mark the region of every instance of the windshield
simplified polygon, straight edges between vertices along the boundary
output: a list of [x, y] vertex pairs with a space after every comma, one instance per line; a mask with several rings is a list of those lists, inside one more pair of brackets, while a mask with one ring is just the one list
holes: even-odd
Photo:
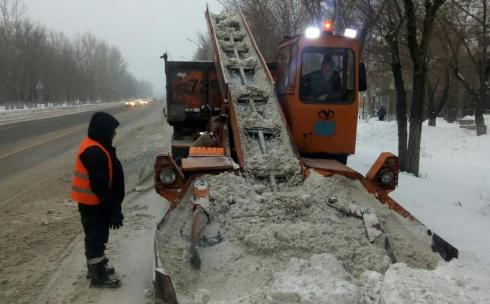
[[332, 103], [345, 104], [354, 102], [355, 92], [355, 73], [354, 54], [351, 49], [339, 48], [307, 48], [303, 51], [302, 58], [301, 81], [300, 97], [303, 102], [308, 103]]

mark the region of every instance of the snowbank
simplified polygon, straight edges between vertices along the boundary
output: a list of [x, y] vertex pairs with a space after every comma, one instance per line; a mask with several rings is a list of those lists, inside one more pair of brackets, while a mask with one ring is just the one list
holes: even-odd
[[55, 117], [75, 113], [98, 109], [102, 109], [114, 107], [122, 105], [118, 102], [107, 102], [103, 103], [84, 104], [72, 105], [65, 103], [58, 105], [50, 104], [46, 106], [42, 104], [37, 105], [37, 108], [29, 108], [25, 105], [23, 109], [18, 109], [6, 110], [4, 106], [0, 106], [0, 125], [16, 122], [26, 121], [45, 118]]
[[489, 268], [485, 265], [474, 265], [471, 261], [461, 260], [455, 260], [449, 263], [444, 263], [433, 271], [429, 271], [421, 269], [412, 269], [403, 264], [398, 264], [392, 265], [385, 274], [381, 284], [381, 293], [382, 303], [387, 304], [410, 304], [414, 303], [423, 304], [479, 304], [490, 303], [490, 292], [487, 290], [490, 285]]
[[272, 286], [270, 303], [275, 304], [284, 303], [347, 304], [414, 304], [479, 304], [490, 303], [490, 294], [487, 289], [490, 284], [489, 276], [482, 273], [488, 273], [489, 268], [484, 266], [484, 271], [472, 269], [477, 265], [463, 259], [453, 261], [449, 263], [441, 262], [440, 266], [434, 270], [416, 269], [411, 268], [401, 263], [391, 265], [384, 275], [373, 271], [367, 271], [362, 274], [357, 285], [350, 282], [352, 280], [339, 263], [335, 257], [329, 254], [313, 255], [309, 260], [292, 259], [286, 270], [274, 274], [274, 282]]

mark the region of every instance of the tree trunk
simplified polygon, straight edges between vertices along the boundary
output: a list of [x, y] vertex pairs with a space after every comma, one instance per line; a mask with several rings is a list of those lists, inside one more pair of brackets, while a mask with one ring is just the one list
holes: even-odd
[[399, 46], [398, 39], [394, 36], [388, 35], [385, 37], [390, 47], [392, 58], [392, 64], [391, 64], [396, 93], [396, 109], [398, 132], [398, 151], [400, 170], [405, 172], [407, 169], [407, 102], [406, 91], [404, 86], [404, 82], [399, 52]]
[[483, 39], [480, 39], [481, 47], [481, 54], [479, 71], [480, 81], [480, 85], [479, 98], [477, 101], [475, 109], [475, 113], [476, 135], [480, 136], [488, 133], [487, 132], [483, 116], [487, 100], [487, 83], [489, 75], [490, 64], [487, 57], [488, 55], [487, 50], [488, 50], [487, 27], [488, 26], [487, 19], [487, 0], [482, 1], [483, 7], [483, 20], [482, 35]]
[[428, 108], [428, 114], [429, 120], [428, 125], [431, 126], [435, 127], [436, 125], [436, 118], [437, 116], [435, 112], [435, 104], [434, 106], [435, 100], [435, 94], [437, 90], [438, 82], [436, 82], [436, 86], [435, 89], [431, 81], [429, 76], [427, 79], [427, 88]]
[[483, 116], [487, 98], [487, 89], [485, 84], [486, 83], [482, 81], [480, 87], [480, 97], [478, 101], [477, 99], [475, 110], [476, 135], [479, 136], [486, 134], [487, 134], [487, 130], [485, 125], [484, 116]]
[[419, 173], [420, 147], [422, 130], [423, 116], [423, 109], [425, 94], [426, 71], [425, 67], [418, 68], [414, 67], [413, 86], [413, 92], [411, 109], [410, 114], [410, 126], [408, 144], [408, 161], [407, 172], [411, 173], [418, 177]]
[[396, 106], [397, 121], [398, 131], [398, 152], [400, 168], [401, 171], [406, 171], [407, 167], [407, 108], [406, 91], [404, 87], [404, 80], [403, 80], [401, 64], [399, 63], [392, 63], [392, 71], [394, 78], [396, 93], [396, 99], [397, 97]]
[[[413, 89], [412, 102], [410, 114], [410, 127], [408, 145], [408, 166], [407, 171], [418, 177], [419, 173], [420, 145], [421, 140], [422, 126], [424, 110], [425, 86], [427, 74], [427, 61], [434, 22], [438, 8], [446, 1], [444, 0], [425, 1], [425, 16], [423, 21], [418, 24], [423, 24], [419, 34], [417, 30], [417, 17], [416, 7], [413, 0], [404, 0], [406, 23], [406, 35], [407, 45], [410, 52], [413, 66]], [[418, 35], [421, 39], [419, 44]]]

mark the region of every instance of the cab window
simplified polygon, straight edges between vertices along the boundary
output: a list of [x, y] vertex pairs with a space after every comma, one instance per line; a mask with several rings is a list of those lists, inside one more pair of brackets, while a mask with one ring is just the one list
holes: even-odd
[[302, 54], [300, 99], [305, 103], [326, 103], [345, 104], [352, 103], [355, 99], [355, 69], [354, 54], [351, 49], [339, 48], [305, 48]]

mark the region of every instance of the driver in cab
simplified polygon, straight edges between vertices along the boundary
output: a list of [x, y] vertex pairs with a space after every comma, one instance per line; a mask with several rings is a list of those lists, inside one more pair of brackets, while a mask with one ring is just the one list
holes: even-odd
[[319, 71], [315, 71], [306, 75], [304, 79], [303, 78], [305, 96], [307, 100], [320, 102], [331, 101], [338, 98], [341, 90], [341, 80], [339, 72], [335, 70], [335, 64], [329, 56], [325, 56]]

